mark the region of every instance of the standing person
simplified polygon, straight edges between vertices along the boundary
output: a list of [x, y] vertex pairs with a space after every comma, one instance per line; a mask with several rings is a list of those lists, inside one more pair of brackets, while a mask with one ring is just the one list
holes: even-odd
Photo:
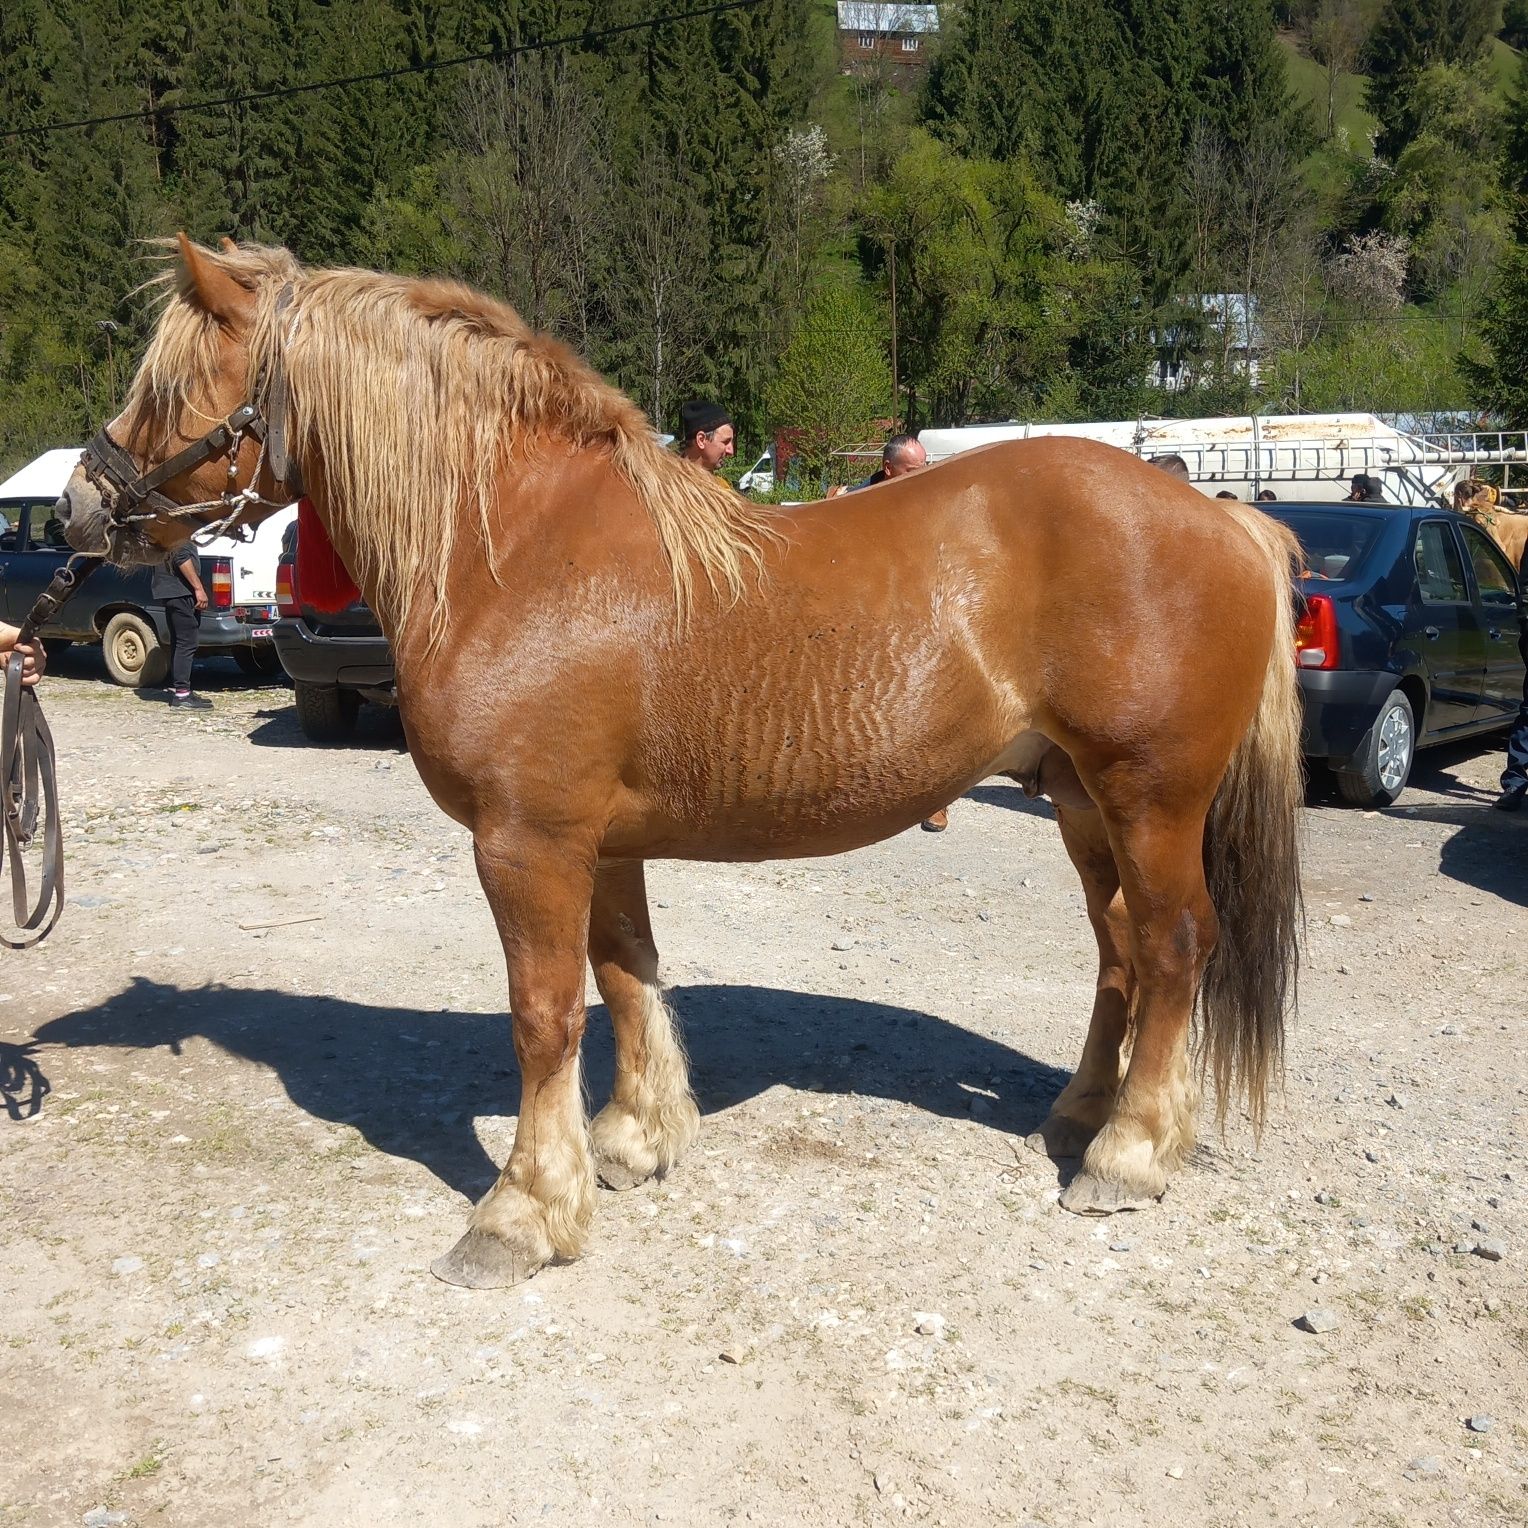
[[726, 411], [717, 404], [700, 400], [693, 400], [682, 405], [680, 412], [681, 457], [708, 472], [718, 472], [723, 461], [734, 455], [736, 438], [734, 425]]
[[[1507, 742], [1507, 765], [1501, 776], [1502, 793], [1495, 803], [1497, 809], [1507, 812], [1515, 812], [1521, 809], [1528, 794], [1528, 674], [1525, 674], [1523, 694], [1515, 722]], [[1519, 570], [1518, 593], [1519, 651], [1528, 666], [1528, 545], [1525, 545]]]
[[1277, 493], [1270, 488], [1263, 488], [1256, 494], [1256, 502], [1277, 502]]
[[31, 644], [17, 644], [21, 628], [0, 621], [0, 672], [6, 666], [13, 651], [20, 651], [23, 655], [22, 686], [34, 686], [45, 669], [46, 657], [42, 640], [36, 640]]
[[163, 602], [170, 631], [171, 707], [210, 710], [212, 703], [205, 697], [193, 694], [191, 688], [192, 665], [197, 647], [200, 612], [208, 608], [208, 598], [200, 577], [199, 559], [191, 542], [186, 542], [168, 552], [164, 560], [153, 568], [150, 593]]
[[1151, 464], [1185, 482], [1191, 482], [1192, 478], [1186, 460], [1179, 454], [1174, 453], [1152, 457], [1148, 459]]
[[919, 471], [928, 464], [926, 450], [913, 434], [903, 433], [889, 437], [883, 448], [881, 467], [863, 482], [853, 485], [848, 491], [855, 491]]

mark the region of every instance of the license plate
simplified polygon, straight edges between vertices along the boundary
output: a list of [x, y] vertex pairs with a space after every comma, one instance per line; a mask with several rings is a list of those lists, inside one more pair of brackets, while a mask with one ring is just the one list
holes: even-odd
[[251, 631], [251, 636], [256, 639], [265, 638], [269, 638], [273, 635], [271, 627], [254, 627]]

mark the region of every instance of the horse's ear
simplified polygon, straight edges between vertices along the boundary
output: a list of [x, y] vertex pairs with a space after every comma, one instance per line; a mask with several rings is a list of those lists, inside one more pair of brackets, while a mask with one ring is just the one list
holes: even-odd
[[254, 304], [252, 292], [240, 283], [207, 251], [193, 244], [183, 231], [177, 237], [187, 293], [212, 316], [226, 323], [246, 321], [252, 314]]
[[219, 241], [221, 250], [226, 253], [238, 253], [238, 246], [235, 240], [225, 234]]

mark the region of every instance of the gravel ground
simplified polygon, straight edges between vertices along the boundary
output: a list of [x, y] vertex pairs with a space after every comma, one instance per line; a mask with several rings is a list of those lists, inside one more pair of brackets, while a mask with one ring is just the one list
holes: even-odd
[[[497, 945], [463, 834], [434, 809], [381, 715], [353, 748], [305, 747], [282, 686], [251, 687], [221, 660], [205, 665], [213, 712], [186, 714], [104, 684], [89, 652], [57, 658], [45, 690], [66, 792], [71, 909], [40, 951], [5, 955], [0, 1025], [7, 1119], [0, 1120], [0, 1524], [867, 1524], [1520, 1524], [1528, 1519], [1528, 1342], [1524, 1026], [1528, 977], [1528, 824], [1488, 811], [1499, 754], [1427, 754], [1402, 810], [1360, 814], [1315, 794], [1309, 812], [1306, 967], [1284, 1090], [1260, 1144], [1238, 1118], [1206, 1140], [1155, 1210], [1099, 1223], [1059, 1211], [1057, 1168], [1022, 1145], [1080, 1053], [1095, 957], [1078, 887], [1047, 811], [998, 781], [958, 803], [942, 838], [914, 832], [848, 858], [751, 866], [654, 865], [648, 885], [706, 1120], [698, 1149], [666, 1182], [601, 1198], [589, 1255], [512, 1290], [471, 1294], [428, 1276], [508, 1151], [518, 1095]], [[593, 1097], [609, 1087], [610, 1028], [596, 1008], [587, 1049]]]

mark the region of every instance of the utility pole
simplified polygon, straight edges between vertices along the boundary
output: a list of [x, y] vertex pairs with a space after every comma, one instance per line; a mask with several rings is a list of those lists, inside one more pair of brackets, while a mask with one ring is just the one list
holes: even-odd
[[109, 319], [96, 321], [96, 325], [105, 336], [107, 352], [111, 409], [113, 417], [117, 412], [117, 390], [114, 363], [113, 338], [118, 328], [117, 324]]

